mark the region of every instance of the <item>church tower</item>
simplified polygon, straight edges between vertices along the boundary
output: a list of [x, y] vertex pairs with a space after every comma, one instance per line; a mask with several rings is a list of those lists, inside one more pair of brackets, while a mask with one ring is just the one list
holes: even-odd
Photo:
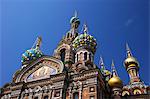
[[139, 64], [137, 60], [133, 57], [129, 47], [127, 43], [126, 45], [127, 57], [125, 61], [124, 60], [124, 65], [129, 75], [130, 79], [130, 83], [139, 82], [141, 81], [139, 77]]
[[134, 58], [129, 47], [127, 43], [126, 45], [126, 49], [127, 53], [126, 58], [124, 62], [124, 67], [125, 65], [126, 70], [128, 73], [130, 80], [129, 85], [127, 85], [123, 87], [123, 91], [122, 96], [129, 95], [145, 94], [147, 93], [147, 88], [146, 90], [147, 86], [143, 83], [145, 82], [141, 81], [139, 74], [139, 63], [135, 57]]
[[114, 65], [114, 63], [112, 60], [112, 66], [111, 64], [112, 70], [112, 76], [108, 82], [109, 85], [111, 89], [111, 95], [112, 99], [121, 99], [121, 93], [123, 84], [121, 80], [118, 76], [117, 72]]
[[80, 24], [80, 21], [77, 15], [77, 12], [75, 12], [74, 16], [70, 19], [70, 23], [71, 27], [69, 31], [67, 32], [65, 36], [64, 35], [62, 39], [59, 43], [58, 46], [55, 50], [54, 53], [54, 57], [56, 57], [56, 58], [61, 60], [65, 65], [66, 68], [70, 70], [71, 65], [76, 61], [74, 60], [75, 54], [72, 47], [72, 43], [74, 39], [78, 36], [78, 28]]
[[83, 33], [76, 37], [73, 42], [73, 49], [75, 53], [75, 63], [73, 67], [76, 72], [81, 72], [85, 70], [89, 70], [91, 68], [96, 68], [96, 67], [93, 62], [94, 60], [94, 56], [96, 49], [96, 44], [97, 46], [96, 39], [94, 37], [88, 34], [88, 28], [86, 24], [84, 24], [83, 27]]

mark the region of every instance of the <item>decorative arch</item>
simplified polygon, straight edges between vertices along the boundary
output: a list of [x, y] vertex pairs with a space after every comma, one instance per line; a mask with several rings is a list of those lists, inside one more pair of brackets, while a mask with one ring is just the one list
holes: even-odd
[[[59, 60], [53, 57], [44, 56], [40, 58], [32, 63], [28, 66], [27, 66], [20, 71], [18, 75], [17, 74], [13, 80], [13, 82], [17, 83], [18, 82], [23, 82], [21, 81], [27, 82], [41, 79], [50, 78], [50, 74], [51, 75], [62, 73], [63, 69], [64, 69], [64, 65], [63, 65], [62, 61]], [[55, 73], [49, 73], [48, 72], [52, 70], [55, 69]], [[36, 73], [37, 75], [38, 76], [34, 78], [33, 75], [34, 77]], [[38, 73], [42, 73], [41, 75]], [[46, 74], [47, 72], [48, 74]], [[41, 76], [42, 75], [44, 76]]]
[[122, 92], [122, 96], [130, 95], [129, 91], [125, 90]]
[[65, 62], [66, 56], [68, 53], [68, 52], [71, 53], [69, 51], [71, 50], [70, 46], [68, 44], [64, 44], [64, 42], [62, 45], [58, 46], [57, 50], [56, 48], [54, 55], [55, 54], [58, 59], [61, 59], [62, 62]]
[[142, 94], [142, 93], [140, 89], [134, 89], [133, 92], [134, 95], [141, 94]]
[[63, 44], [56, 49], [56, 53], [58, 53], [63, 49], [70, 50], [70, 46], [67, 44]]

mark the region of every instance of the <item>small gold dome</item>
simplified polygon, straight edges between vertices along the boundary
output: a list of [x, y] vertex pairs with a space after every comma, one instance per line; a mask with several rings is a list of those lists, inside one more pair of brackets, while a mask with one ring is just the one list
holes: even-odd
[[118, 88], [122, 87], [122, 82], [120, 78], [116, 76], [111, 78], [110, 79], [108, 82], [108, 83], [111, 88], [118, 87], [116, 88], [120, 87]]
[[138, 63], [138, 61], [133, 57], [128, 57], [124, 62], [124, 63], [127, 69], [128, 66], [134, 66], [132, 65], [130, 64], [135, 64], [135, 66], [139, 66]]

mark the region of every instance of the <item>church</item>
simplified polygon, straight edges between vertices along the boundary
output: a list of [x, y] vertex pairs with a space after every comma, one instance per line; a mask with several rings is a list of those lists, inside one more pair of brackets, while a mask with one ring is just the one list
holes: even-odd
[[150, 99], [150, 87], [143, 82], [140, 78], [139, 73], [139, 69], [140, 69], [138, 60], [133, 56], [129, 47], [126, 43], [126, 58], [124, 61], [124, 66], [129, 76], [130, 81], [128, 85], [123, 84], [123, 82], [117, 73], [114, 62], [112, 60], [111, 71], [107, 70], [105, 67], [102, 57], [100, 57], [100, 69], [94, 62], [94, 56], [96, 51], [97, 45], [97, 41], [93, 36], [88, 33], [88, 28], [86, 24], [83, 25], [83, 32], [81, 33], [78, 32], [78, 28], [80, 24], [80, 21], [76, 13], [70, 20], [70, 30], [63, 36], [55, 50], [53, 55], [49, 56], [50, 55], [44, 55], [40, 48], [41, 43], [43, 39], [39, 36], [35, 42], [34, 46], [27, 50], [22, 54], [22, 59], [21, 61], [22, 65], [20, 69], [15, 72], [12, 78], [12, 82], [5, 84], [0, 90], [0, 98], [3, 99]]

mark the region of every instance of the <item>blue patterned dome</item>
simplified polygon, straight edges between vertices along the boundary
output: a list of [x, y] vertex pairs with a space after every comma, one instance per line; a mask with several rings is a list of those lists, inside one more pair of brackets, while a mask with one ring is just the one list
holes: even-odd
[[30, 49], [26, 51], [24, 51], [26, 52], [22, 54], [22, 60], [21, 61], [22, 63], [27, 62], [31, 60], [32, 60], [42, 57], [43, 53], [38, 49], [30, 48], [32, 49]]
[[90, 48], [93, 53], [96, 51], [96, 45], [97, 47], [96, 39], [92, 36], [86, 33], [84, 33], [80, 35], [75, 38], [73, 42], [73, 46], [75, 50], [81, 47], [85, 47]]

